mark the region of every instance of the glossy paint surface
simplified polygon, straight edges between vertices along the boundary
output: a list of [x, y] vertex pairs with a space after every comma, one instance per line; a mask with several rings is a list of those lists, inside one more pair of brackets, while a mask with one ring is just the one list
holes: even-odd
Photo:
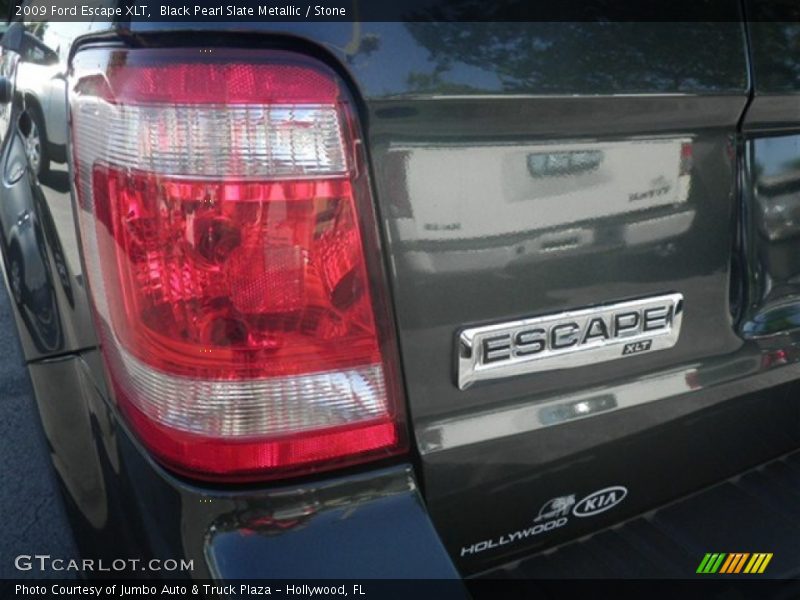
[[[688, 372], [742, 349], [728, 304], [736, 181], [736, 126], [747, 101], [746, 91], [721, 88], [713, 95], [669, 96], [656, 86], [654, 96], [551, 97], [543, 95], [478, 99], [452, 95], [369, 103], [371, 147], [378, 198], [384, 212], [407, 387], [429, 509], [449, 550], [465, 573], [479, 570], [535, 548], [552, 545], [677, 496], [719, 476], [721, 468], [741, 468], [707, 460], [685, 477], [683, 459], [666, 451], [682, 434], [681, 419], [709, 407], [699, 399], [677, 400], [692, 389]], [[682, 334], [674, 348], [606, 363], [506, 378], [459, 390], [453, 374], [457, 337], [462, 329], [669, 293], [684, 294]], [[628, 498], [614, 508], [590, 518], [567, 516], [535, 522], [541, 507], [556, 498], [577, 499], [616, 484], [628, 489]], [[714, 431], [713, 419], [689, 419], [694, 434], [701, 440]], [[744, 51], [742, 36], [727, 49], [733, 56]], [[656, 454], [651, 439], [666, 431]], [[745, 63], [740, 61], [742, 80], [746, 79]], [[657, 485], [667, 476], [669, 487]]]
[[[23, 48], [4, 50], [1, 73], [8, 78], [14, 91], [12, 101], [2, 107], [3, 117], [0, 123], [3, 136], [0, 170], [3, 176], [3, 188], [0, 197], [0, 236], [4, 269], [14, 307], [26, 360], [32, 360], [72, 352], [96, 345], [85, 292], [72, 208], [69, 173], [65, 163], [53, 164], [53, 168], [37, 174], [30, 161], [30, 133], [34, 124], [38, 122], [39, 152], [48, 145], [39, 105], [32, 100], [25, 86], [26, 76], [35, 79], [41, 66], [31, 61], [31, 54], [28, 50], [30, 35], [25, 34]], [[54, 96], [61, 105], [65, 104], [64, 94]], [[62, 116], [58, 129], [67, 127]]]
[[[742, 26], [738, 23], [670, 23], [578, 22], [554, 24], [545, 22], [447, 23], [433, 22], [271, 23], [250, 21], [227, 24], [221, 31], [232, 31], [279, 36], [320, 47], [331, 54], [352, 74], [359, 91], [367, 100], [414, 96], [552, 95], [569, 94], [683, 94], [745, 91], [747, 84]], [[173, 30], [202, 32], [203, 39], [212, 44], [220, 25], [211, 22], [175, 23], [132, 22], [129, 27], [133, 33]]]

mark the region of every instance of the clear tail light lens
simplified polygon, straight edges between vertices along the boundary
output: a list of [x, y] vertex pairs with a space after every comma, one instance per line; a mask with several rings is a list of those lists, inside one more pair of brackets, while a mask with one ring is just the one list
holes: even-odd
[[282, 52], [215, 51], [211, 57], [196, 50], [94, 50], [80, 51], [74, 58], [70, 86], [72, 148], [85, 264], [106, 366], [119, 406], [135, 432], [156, 457], [174, 469], [202, 477], [251, 479], [300, 474], [395, 454], [406, 449], [396, 353], [380, 257], [373, 205], [365, 172], [357, 121], [344, 86], [329, 68], [301, 56]]

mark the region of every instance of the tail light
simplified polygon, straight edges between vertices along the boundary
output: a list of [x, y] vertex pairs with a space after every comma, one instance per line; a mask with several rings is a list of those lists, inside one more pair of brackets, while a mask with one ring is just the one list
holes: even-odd
[[105, 363], [118, 405], [140, 440], [161, 461], [176, 470], [201, 477], [251, 479], [304, 473], [396, 454], [406, 448], [395, 343], [392, 335], [372, 201], [366, 177], [357, 121], [343, 84], [329, 68], [301, 56], [283, 52], [93, 49], [76, 54], [70, 84], [72, 147], [84, 258]]

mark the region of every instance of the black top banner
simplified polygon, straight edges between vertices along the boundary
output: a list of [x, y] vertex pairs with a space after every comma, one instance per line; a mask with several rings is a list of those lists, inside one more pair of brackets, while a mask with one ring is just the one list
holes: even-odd
[[44, 21], [185, 22], [217, 22], [232, 23], [252, 21], [273, 22], [385, 21], [394, 22], [517, 22], [578, 21], [601, 22], [626, 21], [656, 22], [729, 21], [800, 21], [800, 3], [793, 0], [622, 0], [416, 0], [109, 0], [28, 0], [23, 2], [0, 2], [0, 7], [5, 8], [9, 20]]

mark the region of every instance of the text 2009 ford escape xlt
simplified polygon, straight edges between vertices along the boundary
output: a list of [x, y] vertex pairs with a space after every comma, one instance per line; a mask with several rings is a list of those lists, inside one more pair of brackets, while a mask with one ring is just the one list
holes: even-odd
[[711, 22], [459, 22], [459, 1], [402, 22], [223, 21], [17, 22], [3, 38], [1, 226], [4, 270], [41, 419], [80, 550], [85, 557], [193, 559], [192, 579], [696, 577], [707, 554], [771, 554], [763, 576], [797, 575], [800, 476], [797, 331], [800, 315], [800, 126], [795, 93], [800, 89], [799, 24], [760, 20], [761, 0], [728, 1], [726, 18]]

